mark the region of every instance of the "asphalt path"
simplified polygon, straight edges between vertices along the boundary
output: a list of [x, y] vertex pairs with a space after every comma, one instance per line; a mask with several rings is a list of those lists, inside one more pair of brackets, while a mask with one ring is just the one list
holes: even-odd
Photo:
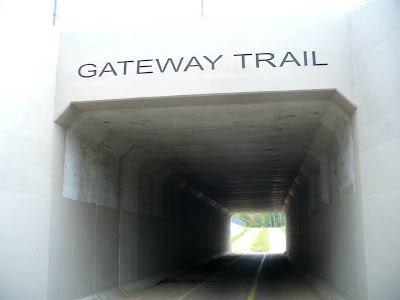
[[250, 254], [246, 253], [244, 254], [232, 254], [218, 259], [193, 269], [188, 272], [169, 280], [165, 280], [154, 287], [143, 291], [126, 299], [146, 300], [155, 299], [171, 300], [196, 299], [245, 299], [249, 300], [270, 299], [302, 299], [306, 300], [321, 299], [315, 291], [309, 286], [306, 283], [302, 277], [292, 266], [283, 254], [277, 253], [258, 253]]

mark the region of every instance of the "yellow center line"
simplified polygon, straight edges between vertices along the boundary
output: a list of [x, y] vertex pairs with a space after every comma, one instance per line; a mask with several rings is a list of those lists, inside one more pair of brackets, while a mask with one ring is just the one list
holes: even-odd
[[182, 300], [184, 299], [191, 294], [196, 290], [201, 287], [205, 285], [208, 281], [210, 281], [225, 270], [234, 263], [238, 261], [239, 259], [243, 257], [243, 255], [241, 255], [233, 261], [231, 262], [220, 270], [219, 270], [211, 276], [205, 279], [205, 280], [203, 283], [199, 284], [188, 291], [176, 299], [177, 300]]
[[263, 264], [264, 261], [267, 253], [265, 253], [263, 257], [259, 267], [256, 274], [252, 287], [248, 296], [247, 300], [254, 300], [254, 299], [256, 292], [258, 283], [262, 268]]

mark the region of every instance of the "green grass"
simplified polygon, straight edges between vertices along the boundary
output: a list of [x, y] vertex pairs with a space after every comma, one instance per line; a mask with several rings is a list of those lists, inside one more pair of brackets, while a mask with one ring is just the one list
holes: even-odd
[[283, 227], [280, 227], [283, 232], [286, 233], [286, 226], [281, 226]]
[[251, 248], [253, 252], [265, 252], [270, 250], [270, 247], [268, 229], [266, 228], [262, 228], [255, 240]]
[[249, 227], [245, 227], [243, 231], [234, 237], [232, 239], [232, 243], [242, 236], [248, 231], [252, 228]]

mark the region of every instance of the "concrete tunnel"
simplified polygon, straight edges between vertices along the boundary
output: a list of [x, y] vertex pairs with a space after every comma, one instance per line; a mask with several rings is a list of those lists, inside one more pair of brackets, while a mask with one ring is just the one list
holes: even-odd
[[[58, 214], [53, 215], [58, 224], [53, 235], [56, 246], [52, 277], [50, 298], [59, 299], [78, 298], [98, 293], [103, 295], [129, 294], [158, 283], [172, 274], [231, 253], [230, 218], [234, 212], [283, 212], [287, 220], [287, 259], [300, 270], [306, 267], [340, 290], [351, 280], [353, 289], [357, 291], [357, 279], [361, 265], [357, 265], [359, 241], [348, 231], [356, 221], [352, 213], [352, 202], [356, 196], [356, 184], [352, 116], [356, 107], [335, 90], [303, 91], [169, 97], [115, 101], [81, 102], [74, 103], [66, 117], [58, 122], [68, 124], [66, 132], [64, 162], [59, 171], [64, 173], [62, 185], [64, 201], [58, 202]], [[345, 252], [345, 257], [337, 258]]]
[[[19, 1], [3, 0], [0, 6], [3, 33], [0, 135], [0, 242], [0, 299], [23, 300], [86, 300], [301, 299], [398, 300], [400, 204], [400, 103], [399, 98], [400, 0], [370, 0], [356, 7], [336, 11], [337, 5], [356, 1], [287, 1], [275, 1], [282, 9], [274, 10], [268, 1], [206, 1], [204, 18], [200, 18], [198, 1], [103, 1], [85, 5], [80, 1], [60, 1], [59, 12], [54, 12], [55, 1]], [[277, 255], [231, 253], [229, 220], [235, 212], [272, 212], [283, 212], [286, 218], [286, 253]], [[60, 24], [68, 17], [63, 9], [64, 4], [72, 7], [69, 19], [74, 28], [65, 28]], [[317, 6], [327, 8], [327, 2], [336, 10], [316, 11]], [[98, 27], [103, 20], [109, 25]]]

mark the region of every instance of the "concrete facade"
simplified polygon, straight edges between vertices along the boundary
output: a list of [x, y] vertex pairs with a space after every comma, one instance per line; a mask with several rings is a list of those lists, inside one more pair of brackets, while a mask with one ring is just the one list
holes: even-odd
[[[96, 294], [100, 298], [117, 299], [154, 284], [181, 270], [230, 252], [230, 215], [242, 211], [284, 211], [287, 222], [287, 257], [325, 298], [370, 299], [397, 299], [396, 277], [400, 264], [398, 250], [399, 170], [399, 86], [400, 6], [397, 0], [374, 0], [350, 12], [307, 16], [259, 18], [244, 23], [233, 22], [224, 27], [209, 21], [146, 26], [121, 30], [65, 32], [60, 35], [41, 20], [24, 13], [31, 26], [22, 26], [11, 17], [22, 12], [9, 0], [1, 12], [4, 43], [5, 71], [2, 76], [1, 102], [5, 108], [0, 133], [4, 145], [0, 151], [1, 168], [0, 197], [4, 206], [0, 213], [1, 246], [0, 299], [76, 299]], [[180, 70], [174, 71], [172, 64], [165, 65], [169, 58], [182, 63]], [[40, 1], [43, 11], [51, 11], [53, 1]], [[7, 30], [11, 24], [15, 30], [12, 34]]]
[[[350, 25], [354, 58], [354, 70], [357, 82], [357, 92], [359, 103], [357, 118], [358, 152], [359, 150], [361, 195], [363, 206], [363, 212], [365, 239], [366, 273], [369, 299], [383, 298], [394, 299], [398, 297], [395, 293], [395, 277], [400, 263], [400, 259], [397, 253], [399, 220], [395, 212], [398, 206], [398, 200], [400, 195], [399, 184], [395, 178], [399, 178], [399, 169], [395, 166], [399, 165], [399, 115], [400, 103], [398, 95], [400, 87], [396, 79], [399, 75], [399, 69], [396, 60], [399, 54], [400, 38], [399, 34], [400, 22], [399, 14], [400, 10], [400, 3], [396, 1], [374, 1], [351, 13], [350, 20]], [[369, 28], [368, 38], [365, 38], [365, 27]], [[381, 229], [385, 227], [389, 227], [388, 232]], [[378, 226], [377, 219], [382, 220]], [[379, 57], [385, 58], [379, 61]]]

